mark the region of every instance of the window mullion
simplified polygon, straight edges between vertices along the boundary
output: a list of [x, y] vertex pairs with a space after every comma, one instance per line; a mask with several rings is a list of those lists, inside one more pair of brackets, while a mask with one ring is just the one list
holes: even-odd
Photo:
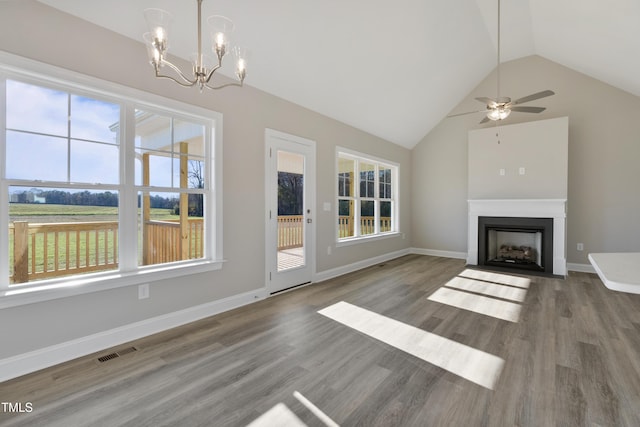
[[358, 237], [361, 236], [361, 208], [360, 185], [360, 162], [356, 159], [354, 162], [354, 176], [355, 180], [354, 191], [354, 237]]
[[135, 186], [135, 108], [131, 103], [122, 104], [120, 118], [124, 126], [120, 126], [119, 140], [120, 144], [120, 185], [119, 218], [120, 241], [119, 248], [119, 267], [121, 271], [132, 271], [137, 268], [138, 252], [138, 214], [137, 191]]
[[374, 169], [374, 234], [376, 235], [380, 234], [380, 202], [381, 196], [379, 192], [379, 173], [380, 165], [376, 163]]
[[66, 137], [67, 143], [67, 182], [71, 183], [71, 94], [67, 92], [67, 133]]
[[[6, 172], [5, 168], [6, 162], [6, 130], [6, 80], [3, 75], [0, 79], [0, 128], [2, 131], [0, 133], [0, 156], [0, 225], [0, 242], [9, 242], [8, 222], [9, 216], [9, 209], [8, 202], [9, 198], [7, 181], [5, 180]], [[9, 249], [8, 244], [0, 244], [0, 290], [7, 289], [9, 285]]]

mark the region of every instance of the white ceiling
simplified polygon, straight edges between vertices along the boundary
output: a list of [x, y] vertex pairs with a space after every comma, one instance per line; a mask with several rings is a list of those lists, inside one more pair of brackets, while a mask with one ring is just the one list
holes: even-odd
[[[236, 25], [235, 39], [252, 51], [245, 83], [408, 148], [413, 147], [463, 99], [496, 66], [497, 0], [322, 0], [203, 0], [203, 17], [218, 13], [230, 17]], [[501, 50], [502, 62], [536, 54], [640, 96], [640, 0], [502, 0]], [[146, 31], [143, 9], [156, 6], [170, 11], [174, 17], [169, 52], [185, 58], [195, 50], [196, 0], [39, 0], [44, 3], [137, 40]], [[224, 74], [233, 75], [230, 66]]]

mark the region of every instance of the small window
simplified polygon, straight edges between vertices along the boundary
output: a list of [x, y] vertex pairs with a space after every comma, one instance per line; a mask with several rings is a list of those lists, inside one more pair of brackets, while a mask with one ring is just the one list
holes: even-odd
[[398, 166], [390, 162], [368, 158], [362, 155], [346, 151], [338, 151], [337, 160], [337, 204], [338, 208], [337, 237], [339, 241], [346, 241], [350, 239], [380, 235], [397, 231], [397, 204], [395, 198], [397, 194], [397, 182]]

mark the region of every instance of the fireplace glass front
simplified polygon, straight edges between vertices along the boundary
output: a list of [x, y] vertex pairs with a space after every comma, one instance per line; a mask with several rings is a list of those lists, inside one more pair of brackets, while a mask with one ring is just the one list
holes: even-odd
[[552, 271], [552, 254], [553, 220], [548, 218], [496, 217], [479, 217], [478, 226], [478, 260], [481, 265], [512, 269], [520, 269], [544, 273]]

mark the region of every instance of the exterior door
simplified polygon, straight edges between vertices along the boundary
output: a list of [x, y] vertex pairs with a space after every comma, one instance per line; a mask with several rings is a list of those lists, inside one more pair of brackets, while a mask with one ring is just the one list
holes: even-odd
[[300, 285], [311, 282], [314, 263], [314, 240], [315, 160], [315, 142], [310, 140], [268, 129], [265, 133], [266, 145], [266, 177], [265, 181], [266, 201], [266, 277], [267, 289], [271, 294]]

